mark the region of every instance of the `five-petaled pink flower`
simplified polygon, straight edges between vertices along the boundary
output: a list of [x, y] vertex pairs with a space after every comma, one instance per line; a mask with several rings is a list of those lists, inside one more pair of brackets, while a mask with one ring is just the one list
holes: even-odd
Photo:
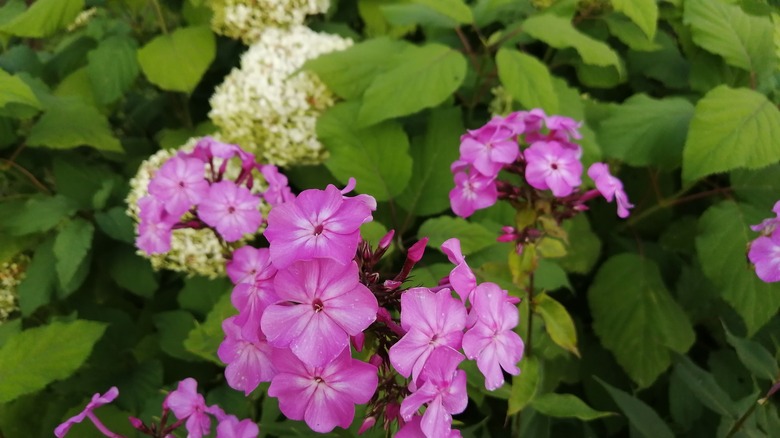
[[94, 410], [99, 407], [112, 402], [118, 396], [119, 392], [116, 387], [111, 387], [105, 394], [101, 395], [97, 393], [93, 395], [91, 400], [81, 412], [62, 423], [55, 429], [54, 433], [57, 438], [63, 438], [74, 424], [82, 422], [85, 418], [89, 418], [98, 429], [106, 436], [117, 436], [110, 432], [94, 414]]
[[205, 178], [204, 163], [199, 159], [176, 156], [165, 162], [155, 174], [148, 186], [149, 193], [162, 201], [166, 211], [177, 218], [187, 211], [191, 206], [196, 205], [205, 197], [209, 189], [209, 184]]
[[192, 378], [187, 378], [179, 382], [177, 389], [169, 393], [164, 402], [164, 406], [170, 409], [179, 420], [186, 419], [185, 427], [187, 428], [189, 438], [199, 438], [209, 433], [211, 421], [209, 415], [210, 409], [206, 406], [204, 397], [197, 392], [197, 381]]
[[566, 147], [555, 141], [537, 141], [523, 152], [527, 163], [525, 174], [526, 181], [533, 187], [540, 190], [551, 190], [556, 197], [564, 197], [572, 193], [581, 183], [582, 166], [578, 154], [578, 150]]
[[455, 187], [450, 191], [449, 196], [453, 212], [459, 216], [465, 218], [471, 215], [478, 209], [486, 208], [495, 204], [498, 198], [498, 191], [495, 183], [495, 179], [484, 176], [477, 172], [472, 171], [471, 173], [461, 172], [456, 173], [454, 177]]
[[460, 297], [462, 302], [465, 304], [467, 300], [473, 301], [472, 295], [476, 285], [476, 277], [471, 269], [466, 262], [465, 258], [462, 253], [459, 239], [455, 238], [451, 238], [444, 242], [441, 247], [442, 252], [447, 256], [449, 261], [456, 265], [449, 275], [448, 279], [450, 284]]
[[514, 131], [504, 124], [495, 121], [475, 130], [471, 131], [461, 136], [460, 151], [460, 159], [473, 165], [476, 170], [483, 175], [491, 178], [496, 176], [504, 165], [514, 162], [519, 154], [519, 149]]
[[780, 281], [780, 230], [776, 230], [769, 236], [763, 236], [759, 237], [752, 242], [748, 254], [748, 258], [755, 266], [756, 275], [763, 281], [768, 283]]
[[247, 336], [235, 322], [235, 317], [229, 317], [223, 321], [222, 327], [225, 334], [225, 338], [217, 350], [218, 358], [227, 364], [225, 371], [226, 380], [233, 389], [245, 391], [245, 396], [252, 392], [260, 382], [266, 382], [271, 380], [275, 373], [271, 358], [276, 350], [267, 343], [264, 337], [260, 337], [258, 331]]
[[635, 206], [630, 203], [624, 190], [622, 182], [617, 178], [611, 175], [608, 166], [604, 163], [597, 162], [592, 164], [588, 170], [588, 175], [595, 183], [597, 189], [608, 202], [612, 202], [613, 198], [616, 200], [619, 218], [626, 218], [629, 214], [629, 210]]
[[250, 192], [247, 188], [236, 185], [234, 182], [225, 180], [211, 185], [208, 194], [202, 201], [198, 209], [198, 216], [204, 223], [215, 228], [226, 241], [231, 242], [239, 240], [246, 234], [255, 233], [263, 221], [262, 215], [259, 210], [260, 198]]

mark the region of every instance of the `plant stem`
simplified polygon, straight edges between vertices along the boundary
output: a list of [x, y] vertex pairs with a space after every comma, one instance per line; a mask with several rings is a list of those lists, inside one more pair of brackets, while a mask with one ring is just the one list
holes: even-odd
[[531, 357], [532, 353], [532, 338], [533, 309], [534, 287], [534, 273], [532, 272], [529, 278], [529, 286], [527, 292], [528, 307], [527, 326], [527, 331], [525, 343], [525, 354]]
[[152, 3], [155, 9], [156, 14], [158, 18], [162, 32], [167, 35], [168, 34], [168, 30], [167, 25], [164, 18], [161, 7], [158, 0], [151, 0]]

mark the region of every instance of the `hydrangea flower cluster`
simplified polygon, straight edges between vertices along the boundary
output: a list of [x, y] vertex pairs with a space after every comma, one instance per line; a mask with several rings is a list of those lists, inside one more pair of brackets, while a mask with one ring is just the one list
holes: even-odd
[[255, 154], [263, 161], [281, 166], [320, 163], [325, 157], [325, 152], [315, 133], [317, 116], [334, 104], [334, 96], [316, 75], [310, 72], [298, 72], [305, 62], [326, 53], [345, 49], [352, 45], [352, 41], [338, 36], [318, 33], [302, 25], [296, 25], [288, 28], [267, 27], [262, 29], [251, 47], [242, 56], [240, 68], [234, 69], [216, 89], [210, 101], [212, 109], [209, 116], [228, 141], [240, 144]]
[[29, 257], [23, 254], [18, 254], [9, 260], [0, 264], [0, 324], [5, 321], [15, 312], [19, 310], [17, 286], [24, 280], [26, 274], [26, 270], [29, 263]]
[[234, 145], [220, 142], [210, 137], [204, 137], [177, 151], [161, 151], [142, 164], [136, 177], [131, 182], [132, 190], [127, 200], [129, 207], [128, 213], [137, 221], [137, 246], [142, 254], [150, 257], [156, 269], [165, 268], [213, 277], [224, 274], [224, 250], [242, 244], [244, 239], [262, 231], [264, 220], [263, 215], [273, 205], [283, 202], [292, 196], [285, 177], [279, 173], [275, 166], [259, 164], [253, 156]]
[[[452, 416], [465, 410], [467, 401], [465, 372], [457, 368], [465, 358], [474, 359], [486, 378], [486, 387], [492, 391], [504, 383], [503, 370], [517, 375], [524, 344], [513, 329], [518, 323], [517, 301], [492, 282], [478, 285], [460, 250], [460, 242], [453, 238], [442, 247], [456, 267], [437, 288], [403, 287], [416, 263], [422, 258], [427, 238], [410, 247], [401, 271], [387, 278], [375, 269], [392, 242], [392, 231], [374, 248], [360, 238], [359, 226], [371, 220], [377, 202], [369, 195], [346, 196], [356, 185], [353, 179], [342, 191], [330, 184], [325, 190], [308, 190], [271, 210], [265, 235], [269, 248], [245, 247], [235, 251], [226, 269], [235, 286], [230, 297], [239, 314], [223, 321], [224, 339], [217, 354], [226, 364], [226, 378], [230, 386], [249, 395], [261, 382], [270, 382], [268, 394], [279, 399], [280, 410], [290, 419], [305, 421], [313, 431], [326, 432], [352, 424], [356, 404], [369, 403], [362, 430], [381, 424], [388, 430], [397, 422], [402, 436], [459, 436], [451, 428]], [[367, 363], [353, 357], [352, 348], [370, 358]]]
[[253, 43], [257, 40], [262, 29], [270, 26], [275, 27], [282, 27], [303, 24], [307, 15], [326, 13], [330, 6], [330, 0], [211, 0], [210, 5], [213, 11], [211, 22], [212, 29], [217, 33], [229, 37], [242, 40], [248, 45]]
[[775, 213], [776, 217], [763, 220], [760, 224], [751, 226], [752, 230], [762, 235], [751, 242], [749, 246], [748, 257], [750, 262], [754, 264], [756, 274], [763, 282], [776, 282], [780, 281], [780, 201], [777, 201], [772, 210]]
[[[256, 438], [259, 434], [258, 425], [248, 419], [240, 420], [234, 415], [227, 414], [217, 405], [206, 406], [204, 397], [197, 392], [197, 382], [191, 378], [186, 378], [178, 383], [177, 389], [169, 393], [163, 402], [159, 424], [147, 425], [141, 420], [132, 416], [128, 419], [132, 426], [143, 434], [152, 437], [166, 437], [173, 436], [172, 432], [184, 425], [190, 438], [200, 438], [210, 433], [212, 415], [217, 421], [217, 438]], [[100, 433], [110, 438], [124, 438], [106, 427], [97, 416], [94, 411], [98, 408], [114, 401], [120, 393], [116, 387], [112, 387], [103, 395], [98, 393], [94, 394], [91, 400], [81, 412], [62, 423], [55, 429], [54, 433], [57, 438], [62, 438], [66, 436], [74, 424], [81, 422], [88, 418]], [[172, 424], [167, 424], [171, 411], [178, 420]]]
[[[629, 201], [620, 180], [612, 175], [606, 163], [593, 163], [586, 172], [596, 185], [595, 190], [581, 191], [583, 167], [581, 160], [582, 148], [575, 141], [582, 138], [579, 129], [579, 123], [570, 118], [556, 115], [548, 116], [540, 109], [533, 110], [512, 112], [505, 117], [496, 116], [481, 128], [469, 131], [461, 137], [460, 156], [450, 167], [454, 175], [455, 187], [450, 193], [451, 208], [459, 217], [468, 217], [477, 210], [489, 207], [501, 199], [508, 200], [519, 210], [527, 206], [550, 213], [557, 222], [587, 209], [584, 203], [600, 194], [609, 202], [616, 201], [619, 218], [626, 218], [633, 206]], [[515, 240], [519, 242], [527, 239], [526, 230], [509, 230], [500, 239], [507, 241]], [[525, 184], [515, 185], [498, 177], [502, 171], [520, 176]]]

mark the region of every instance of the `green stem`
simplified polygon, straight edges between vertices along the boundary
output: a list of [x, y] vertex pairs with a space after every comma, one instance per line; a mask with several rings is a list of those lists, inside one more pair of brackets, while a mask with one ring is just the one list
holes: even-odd
[[532, 326], [533, 316], [534, 280], [534, 273], [532, 272], [529, 277], [529, 287], [527, 291], [528, 308], [527, 325], [527, 330], [525, 344], [525, 349], [524, 351], [525, 355], [530, 356], [532, 355], [532, 334], [533, 330]]
[[159, 22], [163, 33], [167, 35], [168, 34], [168, 30], [167, 25], [164, 18], [161, 7], [158, 0], [151, 0], [152, 3], [155, 9], [156, 14], [158, 17]]

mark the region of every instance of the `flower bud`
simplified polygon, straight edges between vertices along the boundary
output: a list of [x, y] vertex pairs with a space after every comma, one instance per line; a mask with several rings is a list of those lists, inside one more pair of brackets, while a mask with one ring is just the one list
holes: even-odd
[[353, 346], [357, 352], [361, 352], [363, 350], [365, 339], [365, 334], [362, 332], [354, 336], [351, 336], [351, 342]]
[[378, 368], [382, 365], [383, 361], [381, 357], [379, 355], [375, 354], [370, 357], [368, 362], [372, 365], [376, 366]]
[[419, 262], [422, 258], [427, 244], [430, 238], [426, 237], [413, 244], [410, 248], [407, 253], [407, 259], [408, 259], [415, 263]]
[[394, 236], [395, 232], [395, 230], [391, 230], [384, 236], [383, 236], [379, 243], [379, 248], [382, 249], [387, 249], [390, 245]]
[[369, 429], [373, 427], [376, 423], [376, 418], [372, 416], [373, 417], [367, 417], [362, 424], [357, 433], [360, 435], [367, 431]]

